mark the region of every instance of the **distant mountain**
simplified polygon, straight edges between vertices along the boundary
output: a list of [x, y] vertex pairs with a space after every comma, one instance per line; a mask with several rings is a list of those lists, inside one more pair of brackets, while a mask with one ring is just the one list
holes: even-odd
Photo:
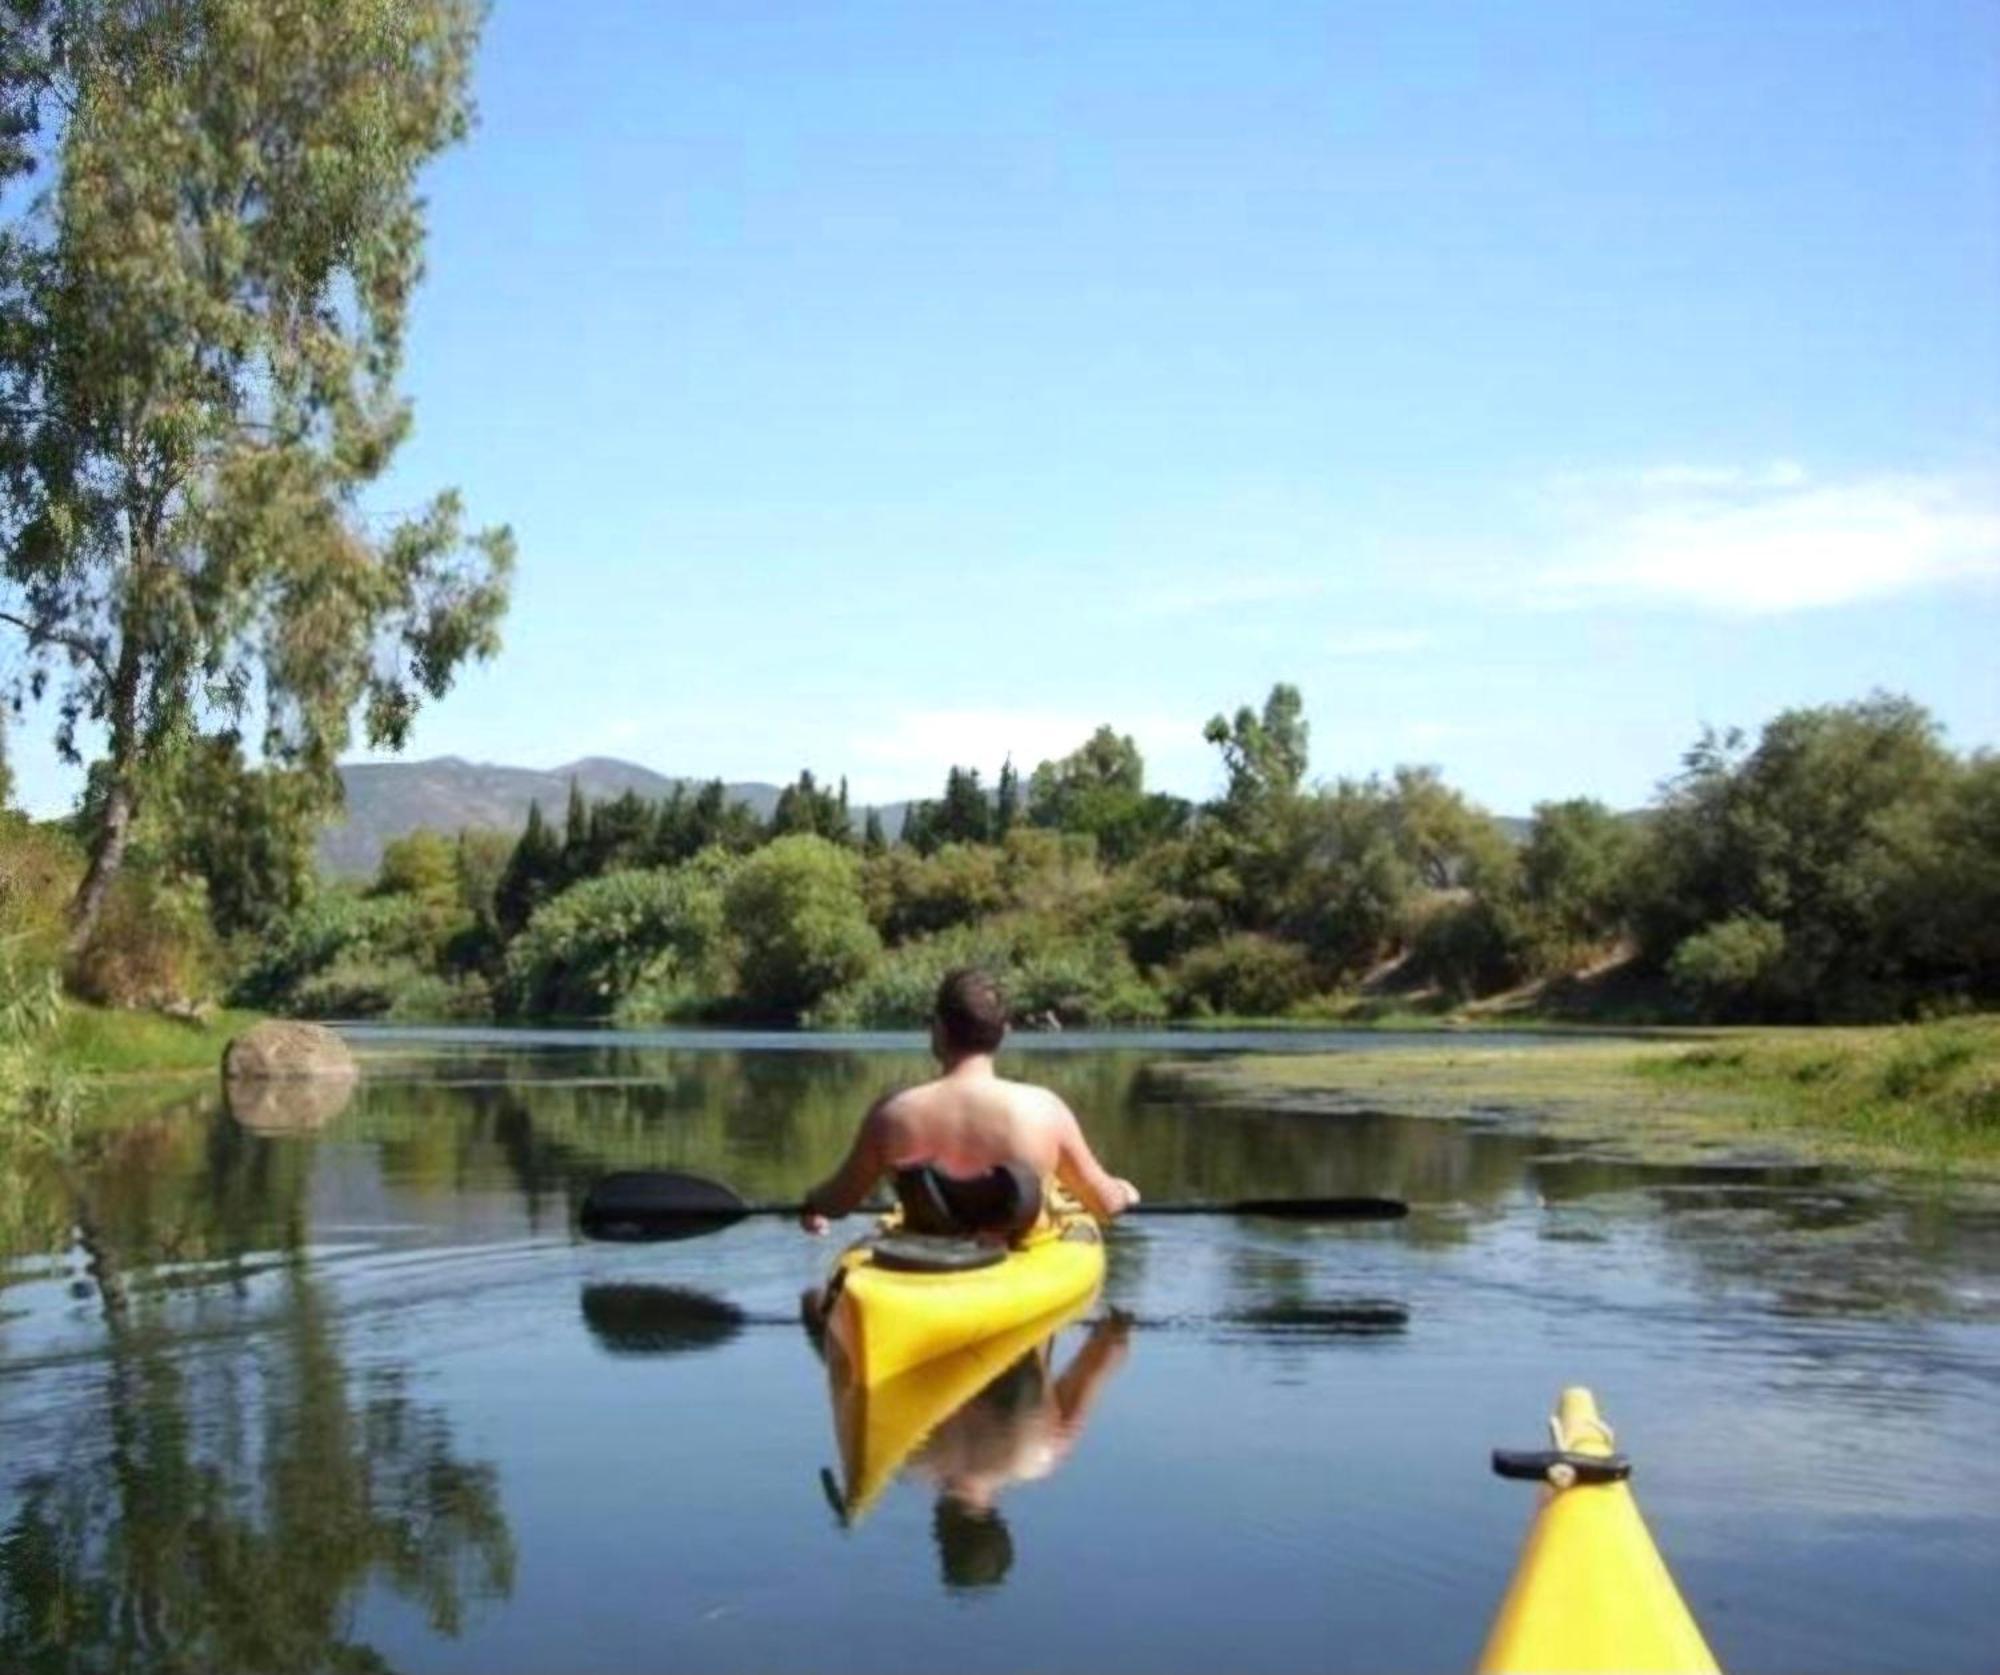
[[[467, 827], [516, 833], [525, 825], [530, 801], [540, 801], [546, 817], [561, 822], [573, 779], [591, 801], [609, 800], [629, 790], [654, 801], [670, 795], [678, 781], [641, 766], [610, 758], [590, 757], [547, 771], [441, 758], [419, 761], [347, 765], [339, 769], [345, 791], [345, 816], [324, 831], [318, 847], [319, 864], [330, 874], [352, 878], [375, 872], [386, 842], [423, 828], [450, 834]], [[779, 788], [759, 783], [730, 785], [729, 793], [766, 816], [775, 804]]]
[[[339, 770], [345, 789], [345, 816], [323, 832], [318, 848], [319, 865], [332, 876], [353, 878], [373, 875], [386, 842], [422, 828], [449, 834], [466, 827], [516, 833], [524, 826], [530, 801], [540, 801], [546, 817], [561, 822], [573, 779], [590, 801], [610, 800], [630, 790], [654, 802], [669, 796], [678, 784], [692, 790], [705, 782], [666, 776], [634, 763], [608, 757], [587, 757], [549, 771], [469, 762], [455, 756], [428, 760], [346, 765]], [[763, 782], [732, 782], [727, 794], [768, 820], [782, 788]], [[885, 831], [892, 839], [900, 833], [910, 804], [905, 801], [877, 806]], [[1531, 822], [1515, 817], [1497, 817], [1497, 824], [1517, 843], [1525, 840]], [[857, 828], [866, 814], [862, 804], [852, 810]]]
[[[608, 757], [588, 757], [547, 771], [473, 762], [449, 756], [426, 760], [344, 765], [339, 770], [345, 792], [345, 815], [323, 832], [318, 847], [319, 864], [329, 875], [353, 878], [373, 875], [386, 842], [422, 828], [449, 834], [469, 827], [516, 833], [525, 825], [530, 801], [539, 801], [547, 818], [562, 821], [573, 780], [591, 802], [610, 800], [630, 790], [651, 801], [665, 799], [679, 784], [692, 792], [706, 781], [669, 777], [637, 764]], [[765, 782], [732, 782], [726, 788], [730, 799], [750, 806], [760, 819], [769, 819], [782, 788]], [[886, 833], [899, 834], [909, 803], [901, 802], [878, 807]], [[858, 828], [866, 810], [857, 805], [852, 813]]]

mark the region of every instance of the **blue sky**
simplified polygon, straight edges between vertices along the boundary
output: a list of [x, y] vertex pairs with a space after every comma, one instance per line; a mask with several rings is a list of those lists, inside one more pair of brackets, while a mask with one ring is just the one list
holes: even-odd
[[[479, 72], [480, 131], [429, 175], [433, 235], [407, 371], [419, 425], [381, 507], [458, 483], [475, 518], [513, 524], [522, 558], [506, 653], [419, 722], [412, 751], [548, 766], [594, 752], [703, 776], [849, 775], [862, 798], [932, 792], [950, 761], [1034, 763], [1107, 720], [1137, 734], [1159, 783], [1200, 794], [1215, 782], [1201, 721], [1288, 678], [1304, 688], [1320, 777], [1424, 760], [1499, 811], [1573, 793], [1642, 802], [1705, 721], [1756, 723], [1783, 707], [1902, 689], [1936, 710], [1960, 746], [2000, 744], [2000, 13], [1988, 3], [1241, 5], [496, 3]], [[71, 795], [26, 722], [13, 740], [27, 803], [51, 811]]]

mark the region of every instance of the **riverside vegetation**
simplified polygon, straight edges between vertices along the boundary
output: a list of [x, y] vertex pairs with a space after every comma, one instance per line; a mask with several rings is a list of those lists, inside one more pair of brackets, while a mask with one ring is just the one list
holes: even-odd
[[[522, 834], [417, 832], [390, 843], [374, 881], [354, 887], [314, 876], [307, 828], [290, 834], [246, 769], [228, 771], [251, 788], [224, 799], [162, 794], [136, 823], [120, 879], [66, 970], [74, 994], [108, 1006], [229, 1003], [307, 1015], [903, 1026], [919, 1022], [940, 973], [969, 961], [995, 969], [1028, 1022], [1061, 1026], [1231, 1018], [1352, 1020], [1369, 1014], [1509, 1009], [1624, 1021], [1835, 1023], [1896, 1020], [1975, 1009], [2000, 993], [2000, 759], [1951, 753], [1922, 709], [1895, 696], [1779, 715], [1756, 738], [1704, 734], [1651, 809], [1622, 815], [1586, 799], [1541, 805], [1518, 837], [1426, 768], [1400, 767], [1387, 777], [1308, 784], [1308, 727], [1295, 688], [1276, 686], [1263, 705], [1209, 723], [1228, 778], [1223, 796], [1200, 807], [1147, 788], [1140, 751], [1109, 727], [1025, 778], [1004, 764], [991, 794], [966, 766], [890, 840], [876, 817], [804, 773], [761, 823], [714, 785], [652, 804], [634, 795], [592, 804], [574, 793], [559, 830], [535, 807]], [[68, 903], [88, 871], [89, 804], [72, 822], [38, 825], [10, 815], [0, 841], [0, 913], [24, 958], [60, 958]]]

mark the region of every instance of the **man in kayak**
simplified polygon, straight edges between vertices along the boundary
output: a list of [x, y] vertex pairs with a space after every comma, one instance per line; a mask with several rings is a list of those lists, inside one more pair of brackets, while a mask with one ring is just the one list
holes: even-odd
[[886, 1096], [869, 1109], [840, 1168], [806, 1195], [800, 1224], [815, 1236], [860, 1205], [883, 1175], [892, 1176], [911, 1231], [1011, 1236], [1026, 1230], [1041, 1215], [1051, 1182], [1065, 1189], [1099, 1220], [1108, 1220], [1139, 1202], [1138, 1189], [1105, 1170], [1090, 1149], [1075, 1115], [1058, 1095], [1047, 1089], [999, 1077], [993, 1063], [1007, 1026], [1006, 1003], [996, 983], [981, 971], [963, 968], [946, 975], [937, 992], [930, 1038], [942, 1072], [933, 1080]]

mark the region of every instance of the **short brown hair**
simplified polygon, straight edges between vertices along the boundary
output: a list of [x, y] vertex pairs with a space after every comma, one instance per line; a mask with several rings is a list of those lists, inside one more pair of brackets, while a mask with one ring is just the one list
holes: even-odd
[[942, 979], [935, 998], [934, 1015], [944, 1045], [958, 1052], [992, 1053], [1001, 1045], [1008, 1021], [1006, 998], [996, 982], [983, 971], [969, 967], [952, 970]]

